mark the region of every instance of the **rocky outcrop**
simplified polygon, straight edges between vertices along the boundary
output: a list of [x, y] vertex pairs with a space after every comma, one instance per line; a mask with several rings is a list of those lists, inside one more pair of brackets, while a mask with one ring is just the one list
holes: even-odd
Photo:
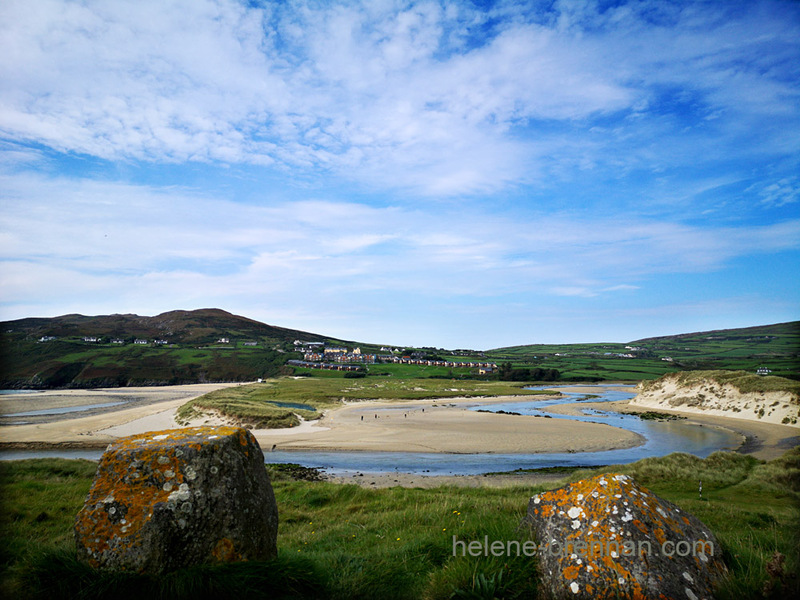
[[196, 564], [270, 559], [277, 555], [276, 545], [278, 518], [276, 502], [264, 464], [263, 454], [255, 438], [246, 429], [227, 427], [200, 427], [147, 433], [122, 439], [110, 445], [102, 457], [85, 505], [76, 518], [75, 535], [79, 558], [98, 568], [153, 573], [157, 574]]
[[529, 530], [537, 545], [541, 596], [545, 598], [594, 598], [669, 599], [693, 600], [712, 597], [714, 583], [727, 571], [721, 559], [721, 548], [711, 531], [696, 518], [637, 484], [632, 478], [620, 474], [604, 474], [532, 497], [521, 526]]
[[644, 381], [639, 384], [637, 396], [631, 401], [630, 405], [656, 409], [743, 419], [800, 427], [800, 383], [778, 377], [761, 377], [743, 372], [696, 371], [681, 373], [671, 373], [653, 381]]

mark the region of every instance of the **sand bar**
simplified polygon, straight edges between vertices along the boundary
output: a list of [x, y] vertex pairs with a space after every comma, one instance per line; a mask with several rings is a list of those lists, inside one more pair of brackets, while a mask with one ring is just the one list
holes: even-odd
[[[585, 423], [529, 416], [518, 416], [476, 412], [467, 409], [480, 403], [530, 401], [530, 395], [484, 399], [451, 398], [438, 400], [398, 401], [368, 401], [351, 403], [327, 412], [320, 421], [304, 423], [302, 427], [280, 430], [253, 430], [263, 449], [326, 450], [474, 453], [528, 453], [597, 451], [638, 446], [645, 440], [637, 434], [604, 424]], [[189, 399], [181, 389], [181, 399], [163, 399], [166, 388], [145, 388], [141, 393], [159, 394], [160, 401], [128, 409], [114, 410], [97, 415], [31, 425], [7, 426], [0, 428], [0, 440], [6, 445], [41, 447], [49, 445], [76, 447], [102, 447], [117, 438], [144, 432], [178, 427], [174, 420], [176, 409]], [[194, 397], [223, 385], [195, 386]], [[195, 421], [193, 425], [222, 423], [221, 419], [208, 418]], [[180, 389], [190, 386], [169, 386]]]
[[264, 449], [299, 450], [394, 451], [407, 452], [482, 453], [529, 453], [597, 451], [638, 446], [645, 441], [640, 435], [613, 426], [538, 417], [476, 412], [468, 407], [495, 402], [530, 402], [530, 397], [511, 396], [481, 400], [452, 398], [437, 400], [399, 401], [372, 401], [350, 404], [329, 412], [318, 424], [318, 429], [287, 436], [268, 430], [258, 430], [254, 433]]
[[[179, 406], [192, 399], [212, 391], [241, 384], [231, 383], [214, 383], [152, 387], [108, 388], [93, 390], [49, 390], [30, 395], [24, 394], [22, 398], [4, 397], [3, 401], [9, 398], [16, 403], [27, 402], [27, 408], [32, 409], [68, 407], [112, 402], [123, 400], [130, 403], [133, 407], [114, 407], [97, 414], [24, 425], [9, 425], [0, 427], [0, 444], [31, 447], [56, 446], [95, 448], [103, 447], [118, 437], [127, 435], [124, 425], [144, 419], [152, 419], [154, 415], [162, 414], [162, 418], [151, 421], [156, 428], [165, 423], [174, 423], [172, 416]], [[123, 426], [121, 435], [113, 435], [99, 432], [114, 426]], [[137, 433], [149, 430], [146, 422], [133, 425]], [[18, 404], [13, 407], [13, 412], [21, 412]], [[83, 413], [72, 413], [70, 417]], [[34, 400], [35, 404], [31, 405], [29, 400]]]

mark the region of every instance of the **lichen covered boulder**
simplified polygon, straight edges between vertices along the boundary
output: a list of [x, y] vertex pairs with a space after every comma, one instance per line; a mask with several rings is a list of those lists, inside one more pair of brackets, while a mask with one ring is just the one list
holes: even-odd
[[695, 517], [637, 484], [631, 477], [619, 474], [604, 474], [532, 497], [521, 526], [528, 529], [537, 543], [542, 596], [546, 598], [567, 598], [696, 599], [712, 597], [714, 584], [727, 570], [721, 559], [721, 547], [709, 529]]
[[229, 427], [198, 427], [146, 433], [121, 439], [110, 445], [101, 458], [95, 478], [83, 508], [76, 517], [75, 535], [79, 558], [98, 568], [153, 573], [157, 574], [196, 564], [270, 559], [277, 555], [276, 545], [278, 517], [274, 494], [264, 465], [263, 454], [255, 438], [246, 429]]

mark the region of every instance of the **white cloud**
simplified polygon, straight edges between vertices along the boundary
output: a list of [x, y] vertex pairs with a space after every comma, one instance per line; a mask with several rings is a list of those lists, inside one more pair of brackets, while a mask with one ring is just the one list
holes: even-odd
[[[232, 0], [128, 3], [9, 0], [0, 7], [0, 129], [7, 137], [114, 160], [247, 162], [293, 169], [320, 169], [375, 186], [409, 188], [436, 195], [491, 191], [538, 179], [559, 164], [570, 169], [612, 164], [613, 157], [633, 161], [647, 159], [654, 128], [660, 134], [659, 160], [667, 165], [688, 164], [703, 154], [680, 142], [686, 125], [699, 128], [701, 119], [712, 116], [724, 122], [729, 147], [752, 153], [752, 131], [767, 116], [785, 120], [780, 126], [767, 126], [754, 150], [762, 152], [797, 149], [786, 133], [797, 120], [796, 64], [800, 26], [792, 4], [761, 2], [725, 12], [721, 20], [715, 7], [692, 5], [668, 9], [649, 1], [602, 10], [594, 3], [558, 3], [552, 12], [499, 5], [491, 14], [460, 3], [443, 8], [437, 3], [349, 3], [268, 3], [257, 9]], [[604, 140], [587, 138], [586, 127], [625, 115], [640, 117], [616, 122], [618, 130]], [[704, 153], [719, 141], [719, 124], [705, 131]]]
[[780, 207], [800, 201], [800, 178], [796, 177], [786, 177], [762, 187], [758, 192], [762, 203], [769, 207]]
[[3, 261], [2, 284], [7, 300], [6, 315], [16, 311], [15, 305], [96, 303], [100, 297], [113, 313], [121, 310], [116, 303], [159, 305], [164, 310], [189, 303], [250, 306], [257, 302], [304, 307], [323, 305], [322, 312], [351, 311], [368, 297], [372, 303], [394, 296], [415, 304], [460, 297], [485, 298], [527, 294], [540, 298], [550, 295], [590, 298], [635, 291], [656, 275], [716, 271], [736, 257], [796, 250], [800, 244], [800, 221], [748, 228], [698, 227], [613, 215], [598, 220], [555, 215], [493, 214], [489, 211], [450, 209], [422, 212], [394, 207], [371, 207], [363, 204], [322, 201], [284, 202], [269, 206], [243, 205], [187, 191], [26, 175], [0, 178], [6, 197], [0, 236]]

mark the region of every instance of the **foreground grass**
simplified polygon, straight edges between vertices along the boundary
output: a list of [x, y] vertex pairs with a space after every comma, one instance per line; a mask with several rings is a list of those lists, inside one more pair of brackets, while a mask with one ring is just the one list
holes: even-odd
[[378, 399], [393, 400], [411, 400], [432, 398], [477, 397], [512, 395], [534, 395], [547, 393], [539, 390], [527, 390], [522, 387], [526, 384], [494, 381], [459, 381], [432, 379], [406, 379], [376, 378], [354, 379], [318, 377], [305, 377], [297, 378], [286, 377], [267, 380], [261, 383], [227, 388], [215, 391], [182, 405], [177, 413], [178, 421], [185, 422], [205, 411], [213, 411], [259, 428], [275, 428], [296, 426], [299, 422], [296, 414], [307, 420], [319, 418], [322, 410], [339, 406], [344, 401], [352, 401]]
[[[157, 579], [133, 575], [100, 575], [76, 562], [72, 548], [72, 522], [90, 486], [96, 464], [86, 461], [38, 459], [0, 465], [4, 502], [0, 533], [5, 541], [2, 557], [2, 589], [4, 597], [59, 598], [279, 598], [300, 597], [323, 598], [533, 598], [536, 591], [535, 561], [529, 557], [453, 557], [453, 536], [460, 540], [519, 540], [517, 529], [531, 495], [544, 488], [471, 489], [459, 488], [366, 490], [356, 486], [293, 480], [277, 467], [269, 467], [280, 513], [279, 554], [277, 561], [188, 569]], [[652, 490], [699, 517], [717, 534], [731, 575], [718, 592], [718, 598], [761, 598], [767, 585], [767, 597], [790, 597], [797, 587], [798, 538], [797, 534], [800, 461], [798, 450], [766, 464], [734, 453], [717, 453], [704, 460], [682, 453], [606, 469], [628, 473]], [[786, 557], [782, 575], [772, 577], [766, 572], [776, 552]], [[586, 470], [569, 474], [567, 479], [578, 479], [594, 472]], [[702, 500], [697, 492], [699, 480], [703, 481]]]

